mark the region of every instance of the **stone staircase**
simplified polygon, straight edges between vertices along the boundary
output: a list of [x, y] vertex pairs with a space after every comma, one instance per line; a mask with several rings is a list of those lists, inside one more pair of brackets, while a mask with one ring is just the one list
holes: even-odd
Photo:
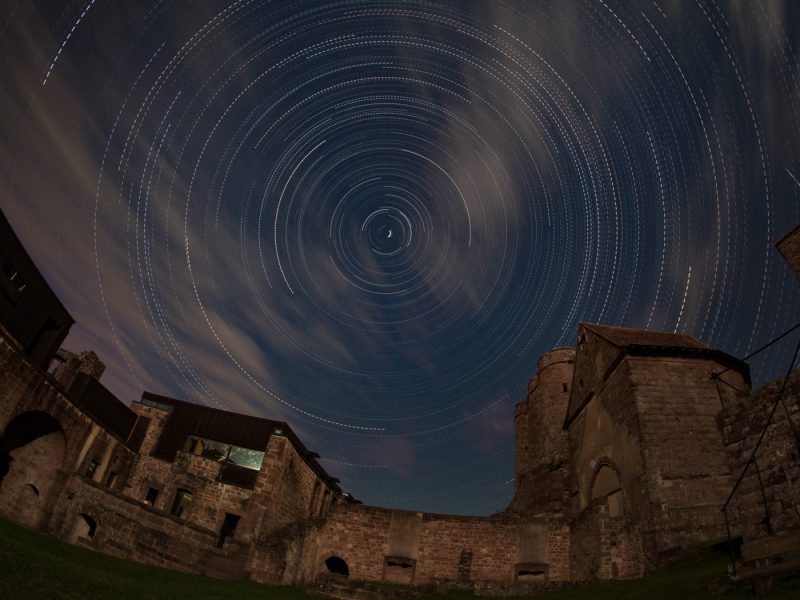
[[245, 566], [248, 553], [248, 548], [241, 546], [235, 546], [232, 548], [226, 549], [214, 548], [209, 550], [200, 565], [200, 572], [206, 576], [226, 580], [237, 580], [246, 578], [245, 571]]

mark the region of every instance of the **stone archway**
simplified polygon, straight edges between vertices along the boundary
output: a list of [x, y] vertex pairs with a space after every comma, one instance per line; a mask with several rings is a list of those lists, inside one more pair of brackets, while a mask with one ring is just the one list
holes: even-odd
[[602, 461], [594, 475], [591, 491], [590, 499], [594, 500], [598, 498], [606, 498], [609, 508], [609, 516], [614, 517], [620, 517], [624, 515], [624, 492], [620, 477], [616, 467], [607, 461]]
[[66, 439], [62, 428], [56, 419], [47, 413], [36, 411], [30, 411], [18, 415], [8, 423], [0, 440], [0, 513], [6, 517], [29, 527], [36, 528], [43, 526], [46, 514], [45, 509], [52, 494], [57, 493], [57, 473], [63, 464], [66, 446]]

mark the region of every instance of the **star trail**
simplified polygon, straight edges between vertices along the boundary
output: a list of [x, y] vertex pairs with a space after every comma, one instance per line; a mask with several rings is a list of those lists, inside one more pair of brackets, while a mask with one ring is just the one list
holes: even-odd
[[[485, 514], [505, 508], [513, 491], [513, 404], [523, 400], [539, 354], [572, 343], [580, 320], [688, 334], [740, 358], [798, 322], [800, 287], [773, 244], [800, 220], [800, 90], [798, 52], [800, 5], [794, 2], [640, 1], [445, 2], [356, 0], [192, 2], [107, 0], [44, 2], [19, 0], [0, 7], [2, 208], [76, 322], [66, 347], [95, 350], [109, 368], [103, 382], [127, 403], [146, 390], [212, 406], [287, 421], [345, 489], [366, 503], [439, 512]], [[750, 364], [759, 385], [781, 374], [797, 336], [788, 336]]]

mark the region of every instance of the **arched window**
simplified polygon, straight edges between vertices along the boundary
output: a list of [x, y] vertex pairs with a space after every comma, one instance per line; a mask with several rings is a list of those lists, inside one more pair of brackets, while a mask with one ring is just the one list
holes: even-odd
[[330, 556], [325, 562], [326, 567], [330, 573], [346, 577], [350, 576], [349, 575], [349, 569], [347, 563], [341, 558], [337, 556]]
[[623, 490], [619, 475], [615, 469], [607, 464], [602, 464], [595, 475], [591, 495], [592, 500], [597, 498], [606, 497], [609, 508], [609, 515], [613, 517], [624, 515]]

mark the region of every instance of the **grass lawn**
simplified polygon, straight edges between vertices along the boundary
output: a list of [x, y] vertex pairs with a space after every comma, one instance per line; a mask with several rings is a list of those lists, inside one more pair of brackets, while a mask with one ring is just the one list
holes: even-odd
[[110, 599], [115, 600], [160, 600], [164, 599], [197, 600], [225, 599], [246, 600], [311, 600], [311, 596], [297, 588], [265, 586], [250, 582], [230, 582], [199, 576], [189, 575], [119, 559], [74, 546], [53, 538], [39, 534], [7, 521], [0, 519], [0, 600], [42, 599], [79, 600]]
[[[31, 531], [0, 519], [0, 599], [55, 599], [86, 600], [90, 599], [135, 600], [166, 599], [194, 600], [231, 599], [309, 600], [313, 597], [298, 588], [265, 586], [248, 582], [229, 582], [178, 573], [98, 554]], [[709, 549], [675, 563], [642, 580], [602, 582], [581, 588], [548, 593], [538, 597], [544, 600], [604, 600], [631, 599], [662, 600], [721, 598], [753, 598], [749, 585], [731, 583], [726, 576], [727, 560], [725, 553]], [[800, 578], [781, 582], [768, 597], [778, 599], [800, 599]], [[459, 600], [470, 594], [454, 593], [447, 596], [450, 600]]]

